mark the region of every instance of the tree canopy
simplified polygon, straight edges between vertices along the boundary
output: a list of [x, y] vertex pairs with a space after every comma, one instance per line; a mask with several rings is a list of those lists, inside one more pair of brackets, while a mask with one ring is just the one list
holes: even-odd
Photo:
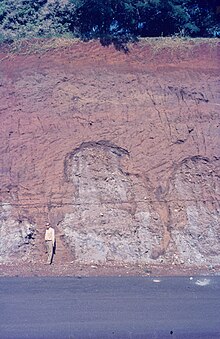
[[76, 37], [87, 39], [93, 38], [110, 39], [121, 36], [148, 37], [180, 35], [180, 36], [199, 37], [220, 37], [220, 0], [34, 0], [0, 0], [0, 40], [13, 40], [19, 38], [50, 36], [55, 36], [65, 34], [70, 34]]

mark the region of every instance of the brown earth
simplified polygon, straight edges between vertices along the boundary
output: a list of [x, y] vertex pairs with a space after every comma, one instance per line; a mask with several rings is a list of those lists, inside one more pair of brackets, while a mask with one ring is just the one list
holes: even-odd
[[[0, 251], [0, 275], [49, 275], [132, 274], [169, 274], [218, 273], [220, 268], [219, 177], [220, 154], [219, 125], [220, 46], [218, 40], [198, 39], [193, 40], [165, 39], [144, 39], [135, 44], [130, 44], [128, 54], [110, 47], [103, 47], [96, 41], [86, 43], [60, 39], [17, 43], [11, 46], [2, 46], [0, 52], [0, 97], [1, 139], [0, 158], [1, 162]], [[44, 238], [45, 224], [48, 219], [56, 229], [57, 251], [52, 267], [45, 266]]]

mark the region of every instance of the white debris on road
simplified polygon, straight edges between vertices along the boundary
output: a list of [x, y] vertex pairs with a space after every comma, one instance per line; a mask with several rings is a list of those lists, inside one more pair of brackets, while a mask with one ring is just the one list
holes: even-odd
[[195, 284], [201, 286], [205, 286], [210, 284], [210, 279], [208, 279], [204, 278], [206, 279], [201, 279], [196, 281]]

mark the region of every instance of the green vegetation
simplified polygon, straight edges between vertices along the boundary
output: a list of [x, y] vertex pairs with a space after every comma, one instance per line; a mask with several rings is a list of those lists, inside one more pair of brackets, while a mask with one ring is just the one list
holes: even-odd
[[34, 0], [0, 0], [0, 41], [11, 42], [20, 38], [45, 37], [51, 37], [68, 35], [82, 39], [88, 39], [99, 38], [103, 44], [118, 43], [124, 43], [133, 38], [142, 37], [172, 36], [207, 37], [220, 37], [220, 26], [219, 22], [220, 0]]

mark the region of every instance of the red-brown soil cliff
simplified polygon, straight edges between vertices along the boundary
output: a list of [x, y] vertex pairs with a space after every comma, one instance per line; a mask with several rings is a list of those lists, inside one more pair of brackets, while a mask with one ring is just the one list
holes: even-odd
[[55, 227], [57, 235], [57, 260], [83, 263], [174, 264], [207, 266], [220, 264], [219, 181], [220, 150], [219, 127], [220, 44], [215, 40], [148, 39], [129, 46], [129, 53], [124, 53], [111, 47], [103, 47], [97, 42], [84, 42], [60, 40], [36, 41], [10, 47], [2, 47], [0, 54], [1, 184], [0, 231], [0, 258], [3, 263], [12, 260], [19, 262], [28, 258], [35, 262], [42, 260], [45, 222], [49, 220]]

